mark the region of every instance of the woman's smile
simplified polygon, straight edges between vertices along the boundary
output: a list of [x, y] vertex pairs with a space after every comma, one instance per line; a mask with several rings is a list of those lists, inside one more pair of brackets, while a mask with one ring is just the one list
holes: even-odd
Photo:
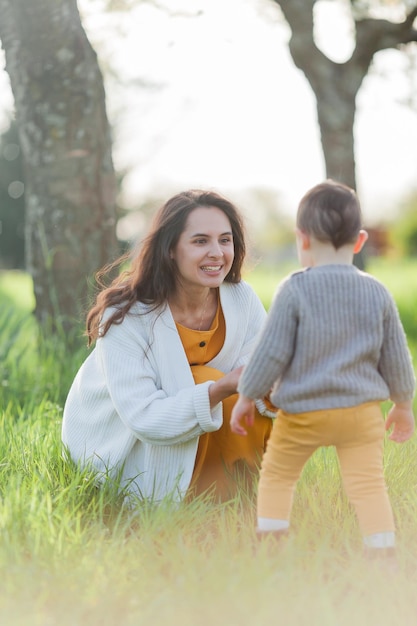
[[204, 265], [200, 267], [204, 272], [211, 273], [215, 273], [220, 272], [223, 266], [224, 265]]

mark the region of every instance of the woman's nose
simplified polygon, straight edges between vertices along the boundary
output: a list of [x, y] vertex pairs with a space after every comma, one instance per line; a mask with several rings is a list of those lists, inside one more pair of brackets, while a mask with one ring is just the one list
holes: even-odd
[[217, 258], [218, 257], [223, 256], [223, 252], [220, 245], [218, 243], [214, 243], [211, 247], [209, 252], [209, 256]]

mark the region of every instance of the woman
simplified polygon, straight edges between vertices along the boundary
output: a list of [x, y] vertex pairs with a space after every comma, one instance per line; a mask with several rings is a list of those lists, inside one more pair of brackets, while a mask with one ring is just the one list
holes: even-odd
[[236, 467], [256, 469], [264, 451], [274, 413], [269, 413], [261, 400], [257, 406], [269, 417], [258, 414], [254, 430], [247, 439], [230, 432], [229, 417], [235, 400], [238, 380], [266, 316], [263, 306], [249, 285], [241, 280], [241, 270], [245, 255], [245, 244], [242, 220], [233, 204], [218, 194], [210, 191], [191, 190], [174, 196], [156, 214], [151, 230], [129, 267], [106, 288], [100, 278], [122, 262], [123, 258], [97, 275], [102, 289], [87, 317], [88, 344], [97, 344], [78, 372], [70, 390], [64, 409], [62, 438], [72, 459], [83, 466], [89, 465], [105, 477], [120, 480], [120, 487], [136, 495], [157, 500], [169, 495], [177, 500], [211, 489], [220, 500], [232, 496], [236, 485]]

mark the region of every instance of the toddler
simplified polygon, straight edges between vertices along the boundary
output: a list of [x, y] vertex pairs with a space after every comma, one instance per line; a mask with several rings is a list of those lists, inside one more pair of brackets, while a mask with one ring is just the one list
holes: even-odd
[[[373, 556], [395, 555], [395, 526], [383, 472], [383, 446], [385, 430], [391, 430], [390, 439], [402, 443], [412, 436], [414, 428], [412, 402], [415, 389], [415, 375], [403, 328], [393, 299], [384, 286], [372, 276], [357, 269], [352, 263], [354, 254], [360, 251], [367, 238], [367, 233], [361, 229], [361, 210], [355, 193], [343, 184], [329, 180], [312, 188], [301, 200], [297, 215], [296, 241], [299, 260], [304, 269], [292, 274], [281, 283], [273, 300], [264, 329], [238, 384], [239, 398], [232, 412], [231, 428], [234, 433], [246, 435], [246, 427], [254, 424], [254, 399], [270, 393], [271, 402], [279, 409], [262, 463], [257, 500], [257, 531], [261, 536], [265, 533], [282, 534], [288, 531], [294, 489], [305, 463], [318, 447], [332, 445], [336, 447], [344, 487], [357, 515], [366, 551]], [[384, 424], [380, 403], [388, 399], [394, 403]]]

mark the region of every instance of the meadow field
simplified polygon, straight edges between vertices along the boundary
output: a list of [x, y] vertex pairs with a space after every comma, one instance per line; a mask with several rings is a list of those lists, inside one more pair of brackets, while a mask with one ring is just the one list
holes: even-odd
[[[63, 404], [75, 372], [87, 353], [82, 324], [71, 337], [40, 331], [31, 313], [33, 301], [29, 276], [18, 272], [0, 273], [0, 624], [7, 626], [161, 626], [261, 626], [273, 623], [285, 626], [417, 626], [417, 436], [402, 446], [386, 440], [385, 453], [386, 479], [397, 522], [399, 570], [395, 574], [363, 558], [356, 518], [341, 488], [336, 456], [332, 448], [319, 450], [309, 461], [298, 484], [293, 510], [292, 533], [278, 548], [271, 541], [257, 547], [254, 534], [254, 493], [243, 488], [235, 500], [219, 505], [204, 497], [177, 507], [138, 502], [136, 507], [125, 507], [110, 485], [98, 489], [92, 476], [63, 461], [60, 439]], [[397, 301], [415, 363], [417, 356], [417, 260], [374, 259], [367, 268], [387, 285]], [[277, 284], [289, 266], [267, 269], [259, 267], [247, 276], [268, 308]]]

